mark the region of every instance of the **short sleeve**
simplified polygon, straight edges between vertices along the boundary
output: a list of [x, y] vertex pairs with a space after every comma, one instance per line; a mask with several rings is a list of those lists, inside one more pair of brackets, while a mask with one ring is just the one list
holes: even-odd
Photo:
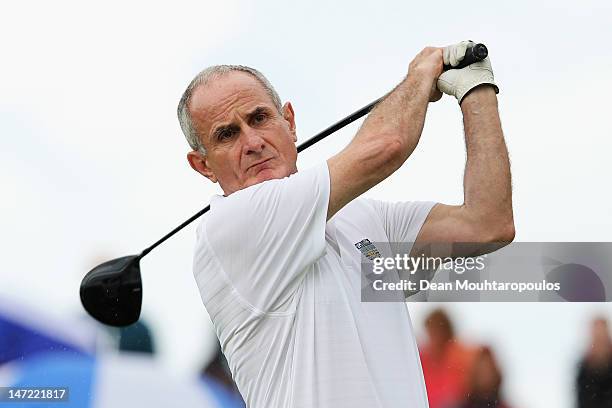
[[284, 311], [308, 270], [325, 252], [325, 230], [330, 189], [330, 182], [327, 162], [282, 179], [270, 180], [239, 191], [225, 198], [215, 201], [211, 209], [211, 216], [205, 224], [206, 237], [229, 282], [243, 299], [256, 309], [265, 312]]
[[[393, 255], [399, 255], [410, 254], [414, 243], [431, 210], [437, 204], [434, 202], [424, 201], [402, 202], [395, 202], [395, 203], [372, 200], [371, 201], [376, 211], [381, 218], [383, 227], [388, 239]], [[431, 280], [435, 274], [435, 270], [417, 270], [419, 279]], [[405, 271], [398, 271], [398, 278], [407, 279], [413, 279], [412, 275]], [[404, 290], [404, 294], [408, 299], [420, 290], [412, 291]], [[408, 277], [404, 275], [408, 273]]]
[[428, 201], [390, 202], [386, 202], [375, 200], [370, 200], [381, 217], [384, 229], [390, 242], [414, 242], [430, 211], [436, 203]]

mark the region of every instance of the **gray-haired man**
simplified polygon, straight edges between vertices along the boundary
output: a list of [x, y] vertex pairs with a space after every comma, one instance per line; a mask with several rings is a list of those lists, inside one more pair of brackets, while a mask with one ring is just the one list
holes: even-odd
[[[244, 67], [221, 66], [205, 70], [190, 84], [179, 105], [179, 120], [193, 150], [187, 154], [191, 167], [221, 187], [225, 195], [213, 197], [210, 214], [200, 223], [194, 263], [194, 275], [237, 384], [249, 407], [259, 408], [282, 407], [403, 407], [424, 408], [429, 406], [416, 346], [407, 309], [403, 303], [361, 303], [360, 245], [369, 242], [509, 242], [514, 238], [509, 163], [499, 119], [492, 71], [488, 60], [461, 70], [442, 73], [443, 62], [457, 65], [468, 44], [464, 42], [444, 49], [427, 47], [410, 64], [407, 76], [370, 114], [346, 149], [313, 168], [297, 172], [296, 127], [294, 110], [289, 102], [283, 105], [271, 86], [257, 71]], [[358, 197], [396, 171], [414, 151], [421, 135], [428, 103], [441, 97], [440, 89], [457, 97], [463, 111], [468, 155], [464, 183], [465, 203], [457, 206], [423, 202], [387, 203]]]

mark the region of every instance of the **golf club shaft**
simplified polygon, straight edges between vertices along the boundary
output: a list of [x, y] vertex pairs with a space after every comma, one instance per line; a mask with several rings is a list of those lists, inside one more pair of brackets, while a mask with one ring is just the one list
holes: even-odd
[[[353, 122], [370, 112], [377, 103], [384, 98], [379, 98], [357, 111], [322, 131], [299, 145], [298, 144], [297, 151], [298, 153], [310, 147], [331, 134]], [[192, 216], [149, 247], [144, 250], [138, 255], [138, 259], [142, 259], [146, 255], [169, 238], [211, 209], [209, 204], [207, 206]]]
[[[386, 95], [374, 101], [348, 116], [334, 124], [297, 146], [297, 153], [301, 152], [310, 147], [331, 134], [366, 115], [379, 103]], [[454, 67], [445, 65], [443, 70], [454, 69], [459, 69], [469, 65], [475, 62], [480, 61], [487, 57], [488, 53], [487, 47], [483, 44], [478, 43], [467, 49], [464, 58], [458, 66]], [[210, 205], [208, 205], [189, 218], [139, 254], [137, 259], [141, 259], [154, 249], [161, 244], [205, 213], [210, 209]]]
[[147, 248], [140, 253], [137, 258], [139, 260], [145, 256], [151, 251], [172, 236], [199, 217], [205, 213], [210, 209], [210, 205], [208, 205], [178, 226], [168, 233], [163, 237]]

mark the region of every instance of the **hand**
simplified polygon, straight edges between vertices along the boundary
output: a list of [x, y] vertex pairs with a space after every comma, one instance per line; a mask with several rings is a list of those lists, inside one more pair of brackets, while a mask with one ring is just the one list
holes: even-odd
[[420, 81], [422, 81], [426, 84], [430, 84], [430, 90], [429, 101], [434, 102], [438, 100], [443, 96], [436, 86], [436, 81], [442, 72], [443, 62], [442, 48], [430, 47], [425, 47], [413, 60], [409, 66], [408, 76], [413, 77]]
[[[487, 84], [493, 86], [496, 93], [499, 93], [499, 89], [495, 83], [492, 68], [488, 56], [484, 61], [477, 62], [459, 70], [453, 69], [448, 70], [440, 75], [437, 81], [437, 85], [438, 89], [446, 94], [451, 95], [456, 97], [460, 104], [469, 91], [480, 85]], [[456, 66], [463, 60], [466, 50], [469, 45], [474, 43], [470, 41], [464, 41], [444, 48], [443, 55], [444, 64]]]

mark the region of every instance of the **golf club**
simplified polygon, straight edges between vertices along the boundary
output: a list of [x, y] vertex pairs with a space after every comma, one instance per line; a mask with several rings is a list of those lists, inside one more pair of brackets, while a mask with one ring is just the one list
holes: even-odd
[[[81, 283], [80, 290], [80, 296], [82, 304], [89, 314], [102, 323], [113, 326], [126, 326], [134, 323], [139, 319], [142, 302], [142, 283], [139, 263], [142, 258], [162, 243], [209, 210], [210, 206], [207, 206], [182, 223], [156, 242], [137, 255], [132, 255], [110, 260], [95, 267], [86, 274]], [[313, 145], [333, 133], [369, 113], [384, 97], [382, 97], [365, 106], [302, 143], [297, 148], [298, 153]], [[488, 54], [488, 50], [484, 44], [476, 44], [467, 49], [464, 58], [457, 67], [444, 66], [444, 70], [453, 69], [459, 69], [486, 58]]]

